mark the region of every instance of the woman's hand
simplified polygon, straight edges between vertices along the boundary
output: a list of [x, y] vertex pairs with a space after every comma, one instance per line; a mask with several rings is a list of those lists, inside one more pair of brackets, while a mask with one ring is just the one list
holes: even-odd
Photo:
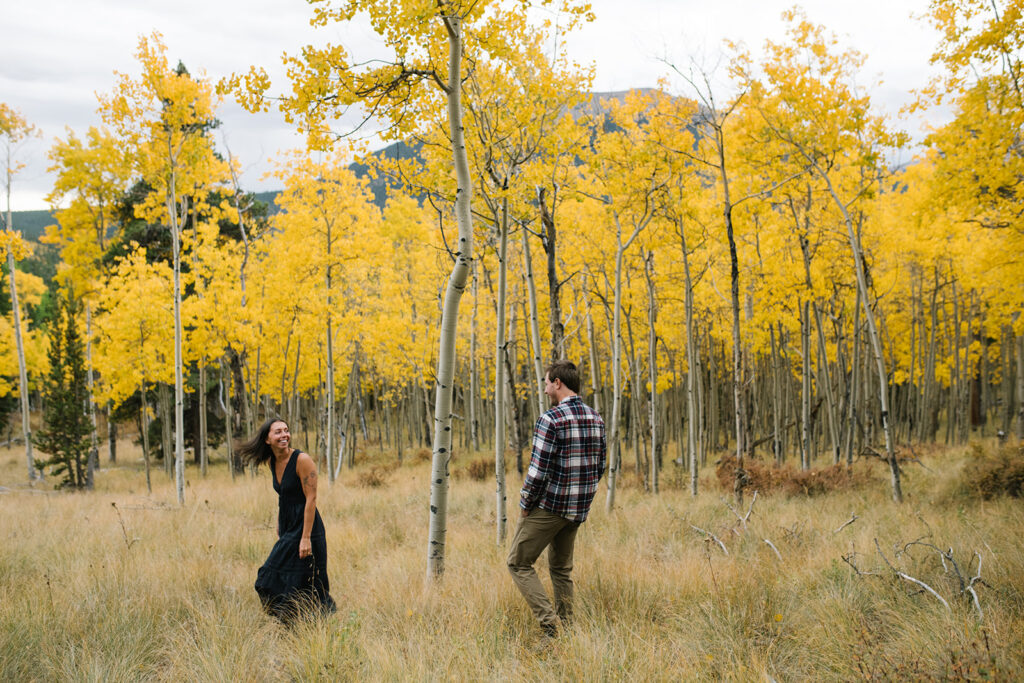
[[311, 541], [309, 538], [301, 538], [299, 546], [299, 558], [305, 558], [311, 556], [312, 552]]

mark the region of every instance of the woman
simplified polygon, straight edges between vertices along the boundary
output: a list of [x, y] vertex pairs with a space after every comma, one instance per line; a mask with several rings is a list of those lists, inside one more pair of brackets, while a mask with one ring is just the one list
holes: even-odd
[[317, 493], [317, 473], [315, 464], [309, 455], [291, 447], [289, 426], [282, 419], [272, 418], [263, 424], [254, 438], [239, 447], [239, 453], [244, 463], [259, 465], [268, 461], [272, 473], [274, 489], [279, 493], [279, 507], [277, 524], [278, 540], [258, 573], [255, 588], [266, 611], [286, 623], [295, 618], [305, 605], [326, 613], [336, 611], [335, 603], [329, 593], [325, 528], [316, 507]]

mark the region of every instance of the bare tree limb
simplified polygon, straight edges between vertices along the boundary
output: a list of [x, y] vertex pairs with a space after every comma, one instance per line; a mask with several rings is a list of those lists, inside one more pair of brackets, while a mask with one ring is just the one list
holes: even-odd
[[876, 538], [874, 540], [878, 553], [889, 568], [900, 578], [917, 585], [931, 594], [939, 600], [947, 609], [952, 611], [947, 601], [933, 589], [928, 585], [922, 581], [911, 576], [895, 568], [883, 552]]
[[758, 492], [755, 491], [746, 514], [742, 516], [723, 498], [722, 501], [737, 518], [742, 525], [744, 529], [747, 527], [747, 522], [751, 515], [757, 498]]
[[863, 571], [855, 564], [857, 552], [851, 550], [850, 555], [841, 555], [841, 559], [852, 568], [855, 573], [859, 576], [877, 576], [878, 572]]
[[762, 539], [774, 552], [780, 562], [782, 561], [782, 557], [780, 553], [776, 547], [768, 538]]
[[729, 554], [727, 549], [723, 542], [716, 536], [710, 532], [691, 524], [690, 527], [704, 536], [706, 541], [710, 541], [712, 540], [718, 544], [724, 554], [728, 555]]
[[844, 523], [833, 531], [833, 534], [837, 534], [841, 530], [855, 522], [859, 518], [855, 513], [851, 513], [851, 518]]

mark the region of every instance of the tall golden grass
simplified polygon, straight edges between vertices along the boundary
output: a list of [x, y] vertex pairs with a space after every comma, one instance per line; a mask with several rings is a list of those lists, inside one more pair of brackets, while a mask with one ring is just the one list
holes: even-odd
[[[256, 571], [274, 541], [276, 498], [267, 472], [232, 480], [222, 462], [205, 479], [190, 467], [185, 507], [178, 507], [172, 482], [155, 469], [153, 495], [147, 495], [137, 450], [123, 442], [119, 466], [102, 468], [93, 493], [66, 493], [25, 486], [21, 451], [0, 452], [0, 680], [206, 681], [361, 680], [822, 680], [1012, 679], [1024, 676], [1024, 509], [1019, 499], [970, 500], [955, 483], [967, 451], [937, 452], [906, 468], [904, 505], [892, 504], [884, 482], [817, 497], [759, 496], [745, 526], [728, 506], [709, 471], [695, 500], [665, 472], [661, 494], [651, 496], [626, 477], [613, 514], [603, 511], [603, 489], [578, 539], [576, 559], [577, 615], [569, 630], [547, 647], [503, 566], [506, 548], [495, 545], [493, 484], [462, 473], [474, 456], [456, 461], [450, 495], [446, 573], [439, 582], [425, 579], [429, 465], [416, 457], [392, 468], [387, 454], [374, 454], [329, 487], [323, 475], [318, 504], [327, 526], [331, 590], [340, 607], [336, 615], [286, 629], [263, 615], [252, 587]], [[903, 545], [918, 539], [951, 552], [967, 580], [975, 574], [974, 551], [981, 553], [980, 615], [933, 548]], [[934, 588], [950, 607], [886, 567], [874, 540], [896, 568]], [[513, 521], [516, 474], [511, 472], [509, 513]]]

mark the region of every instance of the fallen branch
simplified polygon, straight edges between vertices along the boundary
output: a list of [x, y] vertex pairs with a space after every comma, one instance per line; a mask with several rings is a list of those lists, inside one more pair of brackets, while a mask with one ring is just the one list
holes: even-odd
[[723, 498], [722, 501], [737, 518], [742, 525], [744, 529], [746, 529], [748, 520], [752, 513], [754, 505], [757, 499], [758, 491], [755, 490], [749, 506], [746, 515], [741, 516], [731, 504]]
[[852, 549], [850, 555], [842, 555], [841, 559], [851, 567], [858, 576], [877, 576], [879, 572], [872, 572], [862, 571], [856, 566], [855, 562], [857, 553]]
[[775, 553], [777, 557], [780, 562], [783, 561], [781, 555], [776, 547], [768, 538], [762, 539]]
[[981, 578], [982, 557], [976, 550], [971, 558], [977, 557], [978, 562], [977, 569], [973, 577], [966, 579], [953, 555], [953, 551], [951, 547], [944, 551], [933, 544], [916, 540], [904, 545], [904, 553], [911, 545], [920, 545], [932, 549], [938, 553], [944, 570], [947, 574], [952, 573], [956, 576], [960, 589], [960, 595], [964, 596], [969, 595], [974, 606], [978, 613], [979, 619], [983, 618], [983, 614], [978, 596], [974, 586], [978, 584], [987, 585]]
[[912, 446], [908, 444], [907, 447], [911, 454], [911, 457], [904, 456], [905, 461], [913, 462], [919, 465], [930, 472], [933, 471], [922, 462], [920, 458], [914, 450]]
[[846, 527], [850, 525], [856, 521], [858, 517], [855, 513], [851, 513], [851, 518], [844, 523], [831, 533], [836, 534]]
[[727, 555], [729, 554], [727, 549], [723, 542], [716, 536], [710, 532], [691, 524], [690, 527], [705, 536], [705, 540], [712, 540], [716, 542], [724, 553]]
[[930, 593], [940, 601], [947, 609], [952, 611], [947, 601], [933, 589], [924, 582], [909, 575], [895, 568], [883, 552], [876, 537], [874, 543], [879, 554], [888, 567], [899, 577], [920, 587]]
[[878, 458], [884, 462], [888, 462], [888, 456], [881, 453], [877, 451], [869, 446], [864, 446], [859, 454], [861, 456], [866, 456]]
[[974, 588], [975, 583], [982, 583], [983, 585], [987, 585], [981, 579], [981, 574], [982, 556], [975, 550], [975, 555], [978, 559], [977, 574], [971, 578], [969, 583], [965, 590], [972, 596], [974, 605], [977, 609], [979, 620], [983, 619], [983, 615], [978, 596]]

